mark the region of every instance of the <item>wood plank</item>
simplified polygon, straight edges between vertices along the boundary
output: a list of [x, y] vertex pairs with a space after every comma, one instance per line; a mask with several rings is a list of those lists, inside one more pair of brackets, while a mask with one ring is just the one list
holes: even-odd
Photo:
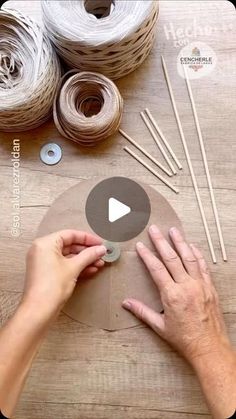
[[58, 404], [50, 403], [41, 403], [25, 402], [26, 409], [20, 405], [15, 419], [20, 419], [24, 417], [24, 419], [33, 419], [30, 412], [34, 412], [34, 419], [42, 419], [42, 417], [47, 417], [47, 419], [54, 419], [58, 416], [58, 412], [60, 412], [60, 419], [115, 419], [179, 419], [181, 414], [181, 419], [203, 419], [210, 418], [210, 415], [196, 414], [191, 414], [179, 412], [161, 411], [121, 406], [115, 406], [95, 404], [71, 404], [61, 403], [58, 409]]
[[[197, 414], [204, 414], [208, 411], [201, 405], [201, 393], [193, 372], [181, 357], [177, 354], [164, 342], [145, 326], [135, 327], [130, 329], [112, 333], [78, 324], [62, 314], [51, 330], [33, 366], [22, 399], [22, 405], [27, 404], [32, 400], [40, 404], [44, 404], [50, 408], [51, 404], [57, 404], [59, 410], [62, 404], [80, 405], [85, 403], [89, 405], [99, 404], [104, 405], [104, 412], [109, 405], [123, 406], [131, 406], [149, 410], [165, 410], [172, 398], [171, 410], [184, 413], [190, 409]], [[12, 312], [16, 306], [19, 296], [1, 293], [0, 305], [2, 309], [2, 317], [5, 322], [7, 311], [10, 305]], [[232, 341], [236, 334], [236, 328], [235, 315], [225, 315], [226, 321]]]

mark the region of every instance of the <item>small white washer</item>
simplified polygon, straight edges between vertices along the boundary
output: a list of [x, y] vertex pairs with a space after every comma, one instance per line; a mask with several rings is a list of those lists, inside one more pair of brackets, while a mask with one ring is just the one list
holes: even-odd
[[107, 241], [103, 243], [107, 249], [107, 253], [101, 258], [104, 262], [108, 263], [112, 263], [116, 261], [120, 258], [121, 254], [121, 251], [119, 245], [116, 243]]
[[62, 150], [60, 146], [58, 144], [54, 143], [48, 143], [43, 146], [40, 151], [40, 158], [42, 162], [48, 165], [53, 165], [58, 164], [62, 157]]

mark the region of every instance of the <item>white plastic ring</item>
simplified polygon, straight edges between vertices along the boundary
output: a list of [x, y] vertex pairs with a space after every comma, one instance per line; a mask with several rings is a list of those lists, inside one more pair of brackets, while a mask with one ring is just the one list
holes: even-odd
[[62, 156], [62, 150], [60, 146], [58, 144], [54, 143], [48, 143], [43, 146], [40, 151], [40, 158], [42, 162], [48, 165], [54, 165], [58, 163], [61, 160]]
[[103, 261], [108, 263], [112, 263], [116, 261], [120, 258], [121, 252], [120, 248], [117, 243], [107, 241], [103, 243], [105, 244], [103, 245], [107, 248], [107, 252], [102, 258]]

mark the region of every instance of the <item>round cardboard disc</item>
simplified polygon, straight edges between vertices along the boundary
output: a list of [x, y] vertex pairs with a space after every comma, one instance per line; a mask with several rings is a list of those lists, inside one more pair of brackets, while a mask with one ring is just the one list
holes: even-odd
[[[168, 240], [168, 230], [174, 225], [182, 231], [181, 223], [175, 212], [165, 198], [153, 188], [140, 183], [148, 195], [151, 205], [151, 213], [147, 228], [133, 239], [119, 244], [121, 255], [117, 261], [106, 265], [97, 275], [88, 279], [79, 279], [75, 291], [62, 311], [75, 320], [88, 325], [109, 330], [114, 330], [132, 327], [141, 324], [139, 320], [122, 308], [121, 303], [126, 297], [132, 297], [140, 300], [152, 308], [160, 312], [162, 308], [160, 297], [158, 290], [142, 262], [137, 255], [135, 245], [137, 241], [141, 241], [154, 251], [153, 246], [148, 236], [147, 230], [148, 226], [156, 223]], [[96, 178], [91, 180], [83, 181], [66, 191], [56, 199], [40, 224], [37, 235], [39, 237], [63, 229], [75, 229], [93, 232], [86, 219], [85, 209], [88, 196], [93, 187], [104, 178]]]

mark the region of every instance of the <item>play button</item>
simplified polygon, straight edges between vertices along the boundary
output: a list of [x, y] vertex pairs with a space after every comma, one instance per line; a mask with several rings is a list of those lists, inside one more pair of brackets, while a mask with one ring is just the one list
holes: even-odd
[[109, 201], [108, 218], [111, 223], [116, 221], [123, 217], [131, 212], [131, 208], [114, 198], [110, 198]]
[[151, 209], [150, 202], [147, 194], [139, 184], [130, 179], [122, 177], [112, 177], [99, 182], [88, 195], [85, 207], [87, 221], [94, 232], [104, 239], [115, 242], [121, 242], [130, 240], [140, 234], [146, 226], [149, 220]]

